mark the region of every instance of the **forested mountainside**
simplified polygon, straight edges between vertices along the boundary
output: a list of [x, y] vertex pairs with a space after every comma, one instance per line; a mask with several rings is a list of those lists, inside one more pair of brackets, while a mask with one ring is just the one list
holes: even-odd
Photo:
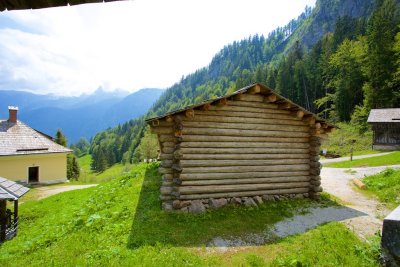
[[[333, 122], [353, 120], [362, 124], [371, 108], [400, 106], [400, 78], [399, 57], [400, 53], [399, 14], [399, 0], [318, 0], [314, 9], [306, 8], [305, 12], [285, 26], [277, 29], [266, 37], [257, 35], [225, 46], [212, 60], [210, 65], [184, 77], [165, 92], [148, 113], [147, 117], [157, 115], [208, 99], [217, 97], [256, 82], [265, 84], [293, 101]], [[97, 163], [102, 162], [111, 165], [119, 160], [134, 161], [138, 154], [136, 150], [144, 131], [144, 120], [141, 118], [105, 132], [100, 133], [94, 138], [91, 148], [94, 168], [98, 169]]]

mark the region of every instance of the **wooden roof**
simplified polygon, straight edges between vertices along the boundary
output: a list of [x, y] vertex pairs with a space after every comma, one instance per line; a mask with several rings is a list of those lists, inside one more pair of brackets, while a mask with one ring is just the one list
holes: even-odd
[[118, 1], [120, 0], [0, 0], [0, 11], [9, 10], [35, 9], [63, 6], [72, 5], [84, 4], [89, 3], [98, 3]]
[[400, 108], [389, 108], [387, 109], [373, 109], [371, 110], [367, 121], [370, 123], [400, 123]]
[[68, 153], [72, 152], [71, 150], [54, 142], [50, 137], [42, 133], [31, 128], [25, 124], [18, 120], [17, 123], [11, 123], [6, 120], [0, 120], [0, 156], [20, 155], [37, 154], [60, 153]]
[[213, 99], [205, 101], [201, 103], [185, 107], [181, 109], [166, 113], [160, 116], [150, 118], [145, 121], [150, 122], [154, 121], [159, 120], [170, 116], [185, 112], [189, 110], [203, 107], [205, 105], [211, 105], [216, 104], [220, 101], [226, 99], [232, 99], [236, 96], [242, 94], [248, 93], [253, 94], [261, 94], [273, 100], [269, 101], [278, 104], [283, 108], [294, 112], [297, 111], [302, 111], [305, 117], [310, 117], [314, 118], [316, 123], [324, 124], [325, 128], [328, 129], [337, 128], [332, 124], [328, 122], [328, 121], [318, 117], [317, 115], [311, 112], [300, 106], [288, 99], [280, 95], [273, 90], [259, 83], [255, 83], [243, 88], [238, 90], [233, 93]]
[[0, 200], [17, 200], [27, 192], [29, 191], [29, 188], [23, 186], [12, 181], [6, 179], [2, 177], [0, 177]]

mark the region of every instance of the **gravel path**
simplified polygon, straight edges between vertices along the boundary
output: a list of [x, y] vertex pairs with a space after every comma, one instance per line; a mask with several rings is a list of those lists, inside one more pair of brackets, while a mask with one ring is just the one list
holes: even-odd
[[36, 188], [37, 198], [38, 200], [43, 199], [56, 194], [63, 192], [70, 191], [74, 190], [87, 188], [95, 186], [97, 186], [97, 184], [91, 184], [87, 185], [70, 185], [50, 186], [45, 186]]
[[339, 198], [343, 206], [339, 207], [328, 207], [324, 208], [320, 207], [308, 209], [306, 214], [300, 214], [288, 219], [279, 222], [269, 229], [265, 229], [264, 233], [245, 235], [247, 236], [225, 238], [217, 237], [211, 240], [207, 245], [207, 251], [223, 253], [245, 249], [247, 247], [268, 243], [280, 238], [305, 232], [322, 224], [334, 221], [342, 221], [352, 230], [362, 238], [365, 239], [381, 230], [383, 218], [387, 216], [390, 212], [385, 206], [374, 199], [368, 198], [361, 193], [353, 189], [352, 178], [361, 178], [378, 173], [389, 167], [392, 168], [400, 169], [400, 165], [393, 166], [371, 167], [345, 169], [347, 168], [330, 168], [322, 167], [321, 174], [322, 186], [325, 191]]
[[297, 215], [291, 218], [279, 222], [270, 229], [266, 229], [263, 233], [255, 234], [249, 234], [245, 236], [225, 238], [217, 237], [211, 240], [207, 245], [207, 252], [230, 252], [244, 249], [248, 247], [270, 243], [280, 238], [302, 233], [321, 225], [329, 222], [350, 220], [361, 216], [365, 216], [366, 214], [354, 209], [346, 207], [316, 207], [304, 210], [308, 213], [301, 215]]
[[[340, 168], [329, 168], [323, 167], [321, 171], [322, 186], [325, 191], [339, 198], [347, 207], [364, 213], [364, 215], [349, 219], [344, 221], [348, 227], [356, 232], [360, 237], [365, 238], [372, 235], [381, 230], [383, 218], [391, 212], [375, 199], [368, 198], [358, 191], [353, 190], [353, 186], [351, 180], [355, 178], [361, 178], [381, 172], [389, 167], [383, 166], [381, 167], [372, 167], [344, 169]], [[400, 165], [395, 165], [390, 168], [400, 168]]]

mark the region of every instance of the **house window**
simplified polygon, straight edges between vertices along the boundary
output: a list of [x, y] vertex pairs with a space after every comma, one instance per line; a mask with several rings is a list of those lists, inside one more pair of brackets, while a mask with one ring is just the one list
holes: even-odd
[[39, 181], [39, 167], [29, 167], [28, 170], [28, 183], [34, 183]]

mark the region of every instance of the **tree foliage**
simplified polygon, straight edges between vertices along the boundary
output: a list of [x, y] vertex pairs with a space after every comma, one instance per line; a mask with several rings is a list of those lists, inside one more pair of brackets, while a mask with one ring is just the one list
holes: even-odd
[[80, 169], [79, 164], [74, 154], [71, 154], [67, 156], [67, 178], [71, 180], [71, 179], [78, 180], [80, 173]]
[[[78, 180], [80, 173], [80, 169], [79, 164], [74, 154], [68, 154], [67, 157], [67, 178], [69, 179], [73, 179]], [[67, 139], [59, 128], [56, 133], [56, 137], [54, 141], [59, 144], [65, 147], [69, 146], [67, 145]]]
[[[255, 35], [228, 45], [215, 55], [208, 66], [186, 76], [167, 90], [153, 106], [145, 117], [131, 121], [97, 134], [92, 141], [90, 149], [93, 158], [92, 169], [100, 171], [117, 162], [133, 162], [142, 156], [144, 148], [139, 149], [140, 140], [145, 136], [145, 118], [156, 116], [229, 93], [255, 82], [262, 83], [309, 110], [335, 122], [351, 120], [366, 126], [365, 119], [371, 108], [400, 106], [400, 61], [399, 0], [376, 0], [375, 7], [372, 0], [361, 1], [355, 6], [334, 0], [318, 0], [315, 9], [307, 8], [303, 14], [285, 26], [272, 31], [267, 37]], [[150, 143], [147, 135], [143, 143], [143, 147]]]
[[158, 143], [158, 139], [156, 134], [152, 134], [150, 130], [150, 127], [147, 126], [143, 137], [141, 140], [139, 145], [137, 149], [138, 155], [140, 160], [149, 159], [156, 159], [158, 156], [160, 150]]
[[58, 129], [56, 133], [56, 137], [54, 141], [58, 144], [63, 146], [66, 147], [67, 147], [67, 140], [63, 133], [62, 133], [61, 129]]

